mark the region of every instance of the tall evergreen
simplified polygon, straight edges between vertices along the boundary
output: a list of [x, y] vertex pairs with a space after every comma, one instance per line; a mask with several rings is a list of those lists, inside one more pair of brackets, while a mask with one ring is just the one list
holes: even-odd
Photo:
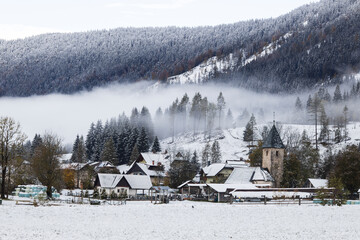
[[253, 142], [255, 140], [256, 136], [256, 120], [254, 115], [252, 114], [251, 118], [250, 119], [245, 128], [243, 135], [243, 139], [244, 141]]
[[135, 144], [131, 152], [131, 153], [129, 161], [129, 165], [130, 165], [134, 162], [136, 161], [140, 154], [140, 153], [136, 144]]
[[221, 161], [221, 152], [219, 142], [216, 140], [215, 140], [212, 145], [211, 150], [211, 163], [220, 163]]
[[149, 144], [149, 139], [146, 131], [144, 127], [142, 127], [140, 133], [140, 134], [137, 141], [137, 147], [139, 152], [142, 153], [144, 152], [148, 152], [150, 147]]
[[86, 162], [86, 149], [83, 136], [79, 137], [79, 135], [77, 135], [76, 139], [73, 146], [72, 154], [71, 158], [71, 162], [75, 162], [82, 163]]
[[295, 103], [295, 107], [296, 111], [302, 111], [303, 109], [302, 103], [299, 97], [298, 96]]
[[151, 151], [154, 153], [161, 152], [161, 149], [159, 141], [157, 136], [155, 136], [155, 138], [151, 148]]
[[210, 161], [211, 147], [209, 143], [206, 143], [206, 144], [202, 152], [201, 164], [203, 168], [209, 165]]
[[221, 123], [222, 113], [226, 105], [225, 99], [224, 98], [222, 92], [220, 92], [218, 97], [217, 100], [217, 105], [219, 120], [219, 129], [221, 129]]
[[40, 135], [41, 134], [35, 134], [34, 138], [31, 144], [31, 150], [30, 155], [31, 157], [34, 153], [35, 149], [41, 145], [42, 143], [42, 139]]
[[338, 84], [335, 89], [333, 98], [333, 102], [336, 103], [340, 102], [342, 100], [342, 96], [341, 92], [340, 87]]
[[108, 161], [112, 163], [114, 165], [116, 165], [118, 161], [118, 158], [114, 142], [112, 136], [111, 138], [110, 136], [104, 145], [103, 149], [100, 155], [100, 161]]

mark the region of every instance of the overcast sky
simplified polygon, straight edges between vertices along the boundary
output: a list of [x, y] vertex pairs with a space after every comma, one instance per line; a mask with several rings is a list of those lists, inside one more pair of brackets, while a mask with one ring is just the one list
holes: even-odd
[[243, 20], [274, 17], [284, 14], [302, 5], [309, 3], [319, 1], [316, 0], [199, 0], [0, 0], [0, 38], [5, 39], [14, 39], [49, 32], [74, 32], [101, 29], [109, 29], [119, 27], [168, 26], [190, 26], [213, 25], [232, 23]]

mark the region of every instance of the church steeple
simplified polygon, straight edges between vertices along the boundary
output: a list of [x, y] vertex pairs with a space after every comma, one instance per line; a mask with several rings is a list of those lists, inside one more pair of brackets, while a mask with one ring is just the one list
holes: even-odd
[[279, 187], [282, 180], [283, 168], [283, 163], [285, 151], [285, 147], [277, 130], [275, 124], [275, 119], [273, 122], [274, 124], [264, 142], [262, 146], [263, 150], [262, 163], [262, 168], [267, 169], [274, 179], [275, 181], [275, 187]]

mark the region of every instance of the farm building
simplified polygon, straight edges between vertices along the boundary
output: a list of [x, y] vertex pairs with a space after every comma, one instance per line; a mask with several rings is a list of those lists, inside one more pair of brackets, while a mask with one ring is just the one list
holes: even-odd
[[97, 176], [94, 184], [98, 191], [101, 192], [105, 189], [106, 194], [109, 195], [113, 192], [118, 195], [124, 195], [136, 197], [139, 194], [144, 194], [146, 193], [150, 195], [150, 191], [152, 184], [149, 176], [145, 175], [133, 175], [111, 174], [106, 174], [99, 173]]

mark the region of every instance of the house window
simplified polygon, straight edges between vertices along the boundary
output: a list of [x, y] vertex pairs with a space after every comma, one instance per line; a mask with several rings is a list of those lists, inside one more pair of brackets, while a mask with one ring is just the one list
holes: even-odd
[[120, 189], [117, 189], [117, 193], [121, 192], [120, 191]]
[[276, 152], [276, 156], [279, 156], [279, 152], [277, 150]]

